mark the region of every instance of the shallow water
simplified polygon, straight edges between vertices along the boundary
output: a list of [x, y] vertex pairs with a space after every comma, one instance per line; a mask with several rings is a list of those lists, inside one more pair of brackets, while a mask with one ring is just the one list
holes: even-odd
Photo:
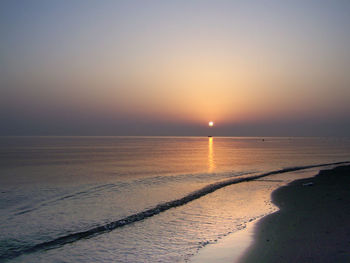
[[275, 210], [268, 200], [273, 185], [269, 181], [245, 182], [228, 186], [190, 202], [118, 228], [74, 240], [74, 242], [40, 247], [41, 244], [49, 243], [60, 238], [105, 226], [155, 207], [159, 204], [179, 199], [208, 185], [240, 177], [246, 177], [275, 170], [291, 167], [345, 161], [349, 160], [350, 140], [345, 138], [264, 138], [217, 138], [195, 137], [0, 137], [0, 196], [0, 259], [16, 262], [174, 262], [187, 260], [204, 246], [244, 227], [245, 223]]

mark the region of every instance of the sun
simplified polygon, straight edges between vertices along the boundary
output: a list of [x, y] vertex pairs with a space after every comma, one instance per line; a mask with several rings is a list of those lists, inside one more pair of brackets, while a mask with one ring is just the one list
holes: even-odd
[[214, 122], [213, 121], [209, 121], [208, 125], [210, 126], [208, 127], [213, 127], [214, 126]]

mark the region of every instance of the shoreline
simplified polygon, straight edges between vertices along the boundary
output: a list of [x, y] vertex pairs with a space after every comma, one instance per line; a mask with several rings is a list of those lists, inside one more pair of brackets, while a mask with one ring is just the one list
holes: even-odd
[[226, 236], [218, 242], [204, 247], [202, 251], [192, 257], [189, 261], [184, 261], [191, 263], [219, 263], [236, 262], [242, 255], [246, 251], [249, 246], [254, 240], [254, 231], [256, 223], [260, 220], [255, 220], [246, 224], [245, 228], [244, 228]]
[[[266, 213], [256, 218], [252, 218], [243, 223], [244, 227], [243, 229], [236, 231], [228, 235], [214, 243], [209, 244], [203, 248], [188, 261], [192, 263], [216, 263], [237, 262], [247, 250], [254, 242], [254, 233], [255, 227], [260, 220], [278, 210], [277, 206], [273, 204], [271, 198], [272, 192], [287, 184], [299, 179], [311, 178], [318, 174], [321, 168], [311, 168], [309, 169], [301, 170], [278, 174], [274, 174], [265, 178], [261, 178], [244, 183], [247, 184], [265, 184], [264, 188], [269, 192], [265, 199], [260, 200], [262, 206], [270, 206], [270, 209], [266, 209]], [[274, 209], [270, 210], [272, 206]]]
[[254, 239], [253, 243], [243, 255], [238, 262], [242, 263], [259, 262], [350, 262], [350, 228], [349, 224], [350, 220], [350, 166], [339, 166], [335, 168], [327, 170], [322, 170], [315, 176], [310, 178], [297, 180], [279, 188], [272, 193], [272, 202], [279, 207], [279, 211], [262, 218], [257, 223], [254, 228]]

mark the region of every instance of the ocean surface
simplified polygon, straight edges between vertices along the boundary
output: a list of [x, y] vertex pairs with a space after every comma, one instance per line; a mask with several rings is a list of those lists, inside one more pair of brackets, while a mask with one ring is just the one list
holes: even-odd
[[[0, 262], [187, 262], [204, 247], [244, 228], [246, 224], [276, 210], [269, 200], [272, 189], [294, 178], [280, 176], [289, 167], [296, 177], [309, 166], [350, 160], [350, 138], [303, 138], [183, 137], [0, 137]], [[242, 180], [274, 171], [280, 171], [268, 176], [250, 181]]]

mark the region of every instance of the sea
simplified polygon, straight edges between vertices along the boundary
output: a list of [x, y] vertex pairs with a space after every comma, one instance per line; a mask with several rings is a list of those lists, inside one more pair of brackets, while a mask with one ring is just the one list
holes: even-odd
[[148, 137], [0, 137], [0, 262], [190, 262], [202, 249], [244, 229], [247, 224], [277, 210], [270, 199], [271, 192], [278, 187], [300, 177], [310, 176], [310, 168], [314, 176], [319, 169], [326, 169], [330, 164], [350, 161], [350, 138], [324, 137], [320, 138], [308, 137]]

